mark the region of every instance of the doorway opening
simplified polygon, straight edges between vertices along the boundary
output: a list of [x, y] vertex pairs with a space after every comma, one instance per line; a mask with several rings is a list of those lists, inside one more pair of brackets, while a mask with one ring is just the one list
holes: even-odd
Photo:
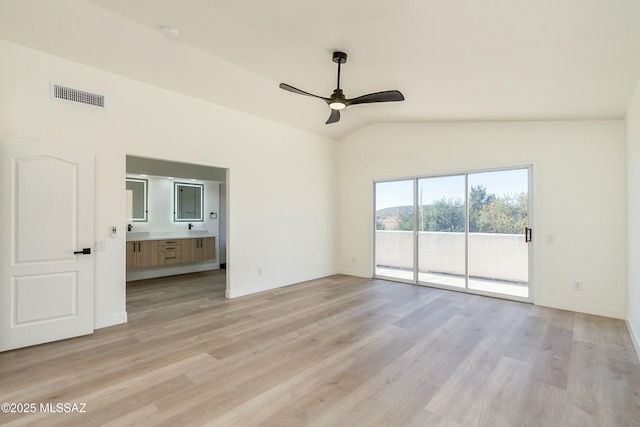
[[220, 293], [223, 298], [226, 294], [228, 283], [227, 259], [228, 169], [133, 156], [126, 156], [125, 196], [127, 201], [126, 224], [127, 229], [126, 274], [128, 300], [131, 294], [130, 289], [139, 285], [170, 283], [189, 283], [189, 277], [198, 278], [199, 282], [215, 277], [208, 292]]
[[481, 294], [498, 296], [523, 301], [531, 301], [531, 284], [530, 275], [532, 260], [530, 220], [532, 216], [531, 193], [531, 166], [504, 169], [374, 182], [374, 243], [374, 277]]

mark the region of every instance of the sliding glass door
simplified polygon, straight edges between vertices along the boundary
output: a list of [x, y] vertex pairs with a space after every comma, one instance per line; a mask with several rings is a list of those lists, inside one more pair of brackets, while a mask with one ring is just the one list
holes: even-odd
[[424, 177], [374, 184], [375, 201], [375, 276], [390, 279], [486, 294], [497, 294], [518, 299], [529, 299], [530, 227], [529, 178], [530, 168], [473, 172], [444, 176]]
[[468, 180], [470, 207], [470, 216], [468, 240], [468, 263], [469, 289], [527, 298], [529, 294], [528, 285], [529, 268], [528, 243], [525, 237], [525, 229], [529, 227], [528, 169], [510, 170], [468, 174]]
[[466, 228], [465, 179], [464, 175], [418, 179], [418, 273], [418, 281], [460, 288], [466, 288], [466, 266], [465, 233]]
[[415, 282], [415, 260], [414, 227], [415, 223], [414, 192], [414, 179], [375, 183], [375, 254], [375, 276], [389, 277], [397, 280]]

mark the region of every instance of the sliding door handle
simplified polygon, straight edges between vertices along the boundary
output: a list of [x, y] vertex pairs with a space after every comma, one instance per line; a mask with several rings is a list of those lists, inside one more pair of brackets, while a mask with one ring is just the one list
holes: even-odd
[[532, 241], [532, 229], [527, 227], [525, 227], [525, 243], [533, 242]]

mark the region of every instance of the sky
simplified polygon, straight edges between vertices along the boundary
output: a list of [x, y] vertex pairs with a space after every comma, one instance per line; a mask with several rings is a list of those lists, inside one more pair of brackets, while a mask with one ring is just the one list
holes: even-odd
[[[483, 185], [489, 194], [501, 195], [512, 194], [518, 194], [522, 192], [528, 192], [528, 169], [517, 169], [513, 170], [473, 173], [468, 174], [469, 186]], [[418, 198], [422, 198], [422, 204], [430, 204], [443, 198], [458, 198], [464, 200], [465, 192], [465, 180], [464, 175], [456, 175], [441, 177], [423, 178], [418, 180], [419, 189]], [[376, 183], [376, 210], [389, 207], [413, 205], [413, 179], [406, 180]]]

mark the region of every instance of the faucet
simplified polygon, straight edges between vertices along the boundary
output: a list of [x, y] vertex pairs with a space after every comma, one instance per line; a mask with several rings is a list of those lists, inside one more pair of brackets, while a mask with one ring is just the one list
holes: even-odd
[[131, 232], [133, 228], [133, 224], [128, 224], [127, 229], [128, 232]]
[[193, 224], [189, 223], [188, 225], [188, 229], [191, 230], [193, 228]]

